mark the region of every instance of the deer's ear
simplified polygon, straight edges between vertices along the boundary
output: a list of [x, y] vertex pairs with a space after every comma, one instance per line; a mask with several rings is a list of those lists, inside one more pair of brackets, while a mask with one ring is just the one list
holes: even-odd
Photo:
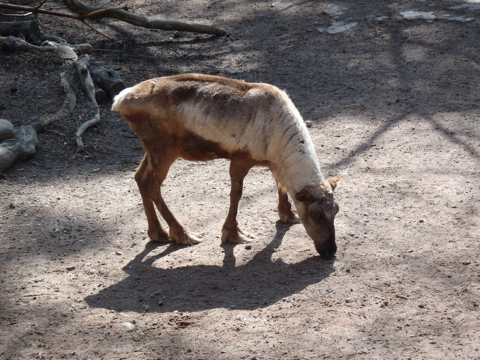
[[337, 183], [340, 179], [340, 176], [338, 175], [333, 178], [327, 179], [327, 181], [331, 187], [332, 189], [332, 191], [334, 191], [337, 185]]
[[306, 202], [310, 201], [313, 197], [312, 196], [306, 189], [302, 190], [295, 195], [296, 200], [302, 202]]

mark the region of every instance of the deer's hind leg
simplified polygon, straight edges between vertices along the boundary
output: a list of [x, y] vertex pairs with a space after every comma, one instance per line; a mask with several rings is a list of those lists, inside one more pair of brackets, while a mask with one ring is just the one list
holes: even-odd
[[187, 228], [183, 227], [177, 220], [171, 212], [163, 199], [161, 192], [161, 186], [167, 175], [170, 167], [179, 156], [179, 153], [174, 145], [169, 146], [166, 139], [161, 149], [156, 148], [154, 161], [156, 162], [155, 171], [155, 181], [158, 183], [156, 192], [151, 194], [152, 199], [160, 213], [169, 226], [169, 238], [179, 244], [190, 245], [199, 244], [202, 240], [196, 237], [189, 232]]
[[[141, 189], [142, 197], [147, 205], [145, 212], [149, 221], [149, 235], [150, 233], [150, 223], [152, 223], [152, 233], [154, 236], [160, 231], [162, 240], [167, 236], [168, 241], [174, 241], [180, 244], [191, 245], [199, 243], [201, 240], [190, 234], [190, 232], [180, 224], [170, 211], [162, 197], [161, 192], [161, 186], [167, 175], [170, 167], [177, 158], [177, 154], [175, 150], [165, 146], [160, 149], [156, 147], [154, 156], [147, 154], [148, 163], [144, 175], [137, 182], [145, 194], [145, 199]], [[169, 226], [169, 230], [168, 235], [159, 223], [154, 210], [153, 202], [162, 216]], [[160, 227], [158, 231], [157, 222]]]
[[148, 223], [148, 236], [152, 241], [165, 242], [171, 241], [168, 234], [159, 221], [155, 211], [154, 203], [150, 194], [155, 193], [159, 187], [159, 184], [155, 182], [154, 169], [149, 163], [149, 160], [146, 154], [140, 166], [135, 175], [135, 179], [139, 188], [144, 208]]

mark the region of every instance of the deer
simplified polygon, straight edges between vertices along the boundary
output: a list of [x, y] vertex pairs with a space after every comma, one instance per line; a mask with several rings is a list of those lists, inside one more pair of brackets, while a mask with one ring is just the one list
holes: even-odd
[[[113, 100], [112, 111], [119, 112], [139, 138], [146, 153], [135, 175], [148, 223], [148, 236], [152, 241], [194, 245], [203, 241], [176, 220], [162, 197], [161, 188], [171, 165], [179, 158], [191, 161], [210, 161], [216, 159], [230, 159], [229, 173], [231, 180], [230, 207], [221, 231], [221, 243], [246, 244], [254, 237], [238, 228], [237, 213], [243, 189], [243, 181], [250, 169], [256, 166], [268, 167], [276, 181], [278, 192], [278, 214], [282, 222], [292, 224], [302, 222], [320, 256], [328, 259], [333, 257], [337, 250], [334, 221], [339, 209], [333, 193], [341, 176], [325, 179], [322, 175], [316, 152], [307, 128], [299, 112], [287, 94], [275, 86], [263, 83], [253, 83], [217, 76], [198, 74], [184, 74], [150, 79], [122, 91]], [[169, 227], [168, 231], [161, 225], [156, 214], [155, 206]], [[289, 196], [293, 201], [296, 211], [292, 207]]]

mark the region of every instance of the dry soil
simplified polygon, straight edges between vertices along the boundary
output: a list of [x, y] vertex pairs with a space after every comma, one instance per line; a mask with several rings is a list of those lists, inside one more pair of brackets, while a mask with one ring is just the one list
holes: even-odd
[[[90, 42], [96, 50], [91, 56], [91, 68], [114, 68], [129, 86], [153, 77], [192, 72], [221, 75], [248, 81], [270, 83], [286, 90], [306, 120], [314, 122], [310, 132], [325, 176], [342, 175], [335, 194], [341, 208], [336, 220], [338, 254], [333, 260], [320, 259], [302, 225], [287, 226], [278, 221], [276, 185], [267, 169], [255, 169], [247, 176], [239, 217], [240, 226], [256, 235], [251, 247], [221, 245], [220, 230], [228, 210], [229, 192], [228, 162], [222, 161], [203, 163], [176, 161], [162, 191], [174, 215], [194, 233], [200, 233], [205, 241], [193, 247], [150, 243], [146, 235], [147, 222], [133, 175], [144, 154], [139, 141], [118, 114], [110, 112], [111, 101], [101, 105], [102, 123], [84, 133], [85, 152], [76, 153], [73, 135], [82, 122], [93, 116], [73, 70], [65, 67], [51, 54], [0, 53], [0, 116], [20, 126], [58, 109], [64, 98], [59, 86], [59, 72], [66, 71], [79, 100], [73, 114], [39, 135], [39, 149], [33, 159], [15, 164], [0, 176], [0, 359], [381, 359], [480, 358], [480, 248], [479, 244], [480, 178], [479, 64], [480, 9], [463, 1], [238, 1], [190, 0], [154, 2], [135, 0], [127, 2], [134, 12], [214, 25], [228, 31], [228, 37], [153, 31], [106, 19], [93, 24], [116, 40], [110, 41], [75, 21], [41, 16], [49, 31], [73, 43]], [[428, 13], [410, 20], [401, 15], [405, 10]], [[45, 7], [62, 7], [61, 1], [49, 1]], [[112, 7], [127, 3], [111, 0]]]

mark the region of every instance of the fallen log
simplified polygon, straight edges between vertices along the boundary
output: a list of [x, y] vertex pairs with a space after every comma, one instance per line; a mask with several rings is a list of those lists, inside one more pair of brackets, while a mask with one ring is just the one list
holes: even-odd
[[39, 44], [44, 41], [52, 41], [61, 44], [68, 44], [65, 40], [57, 36], [51, 34], [45, 33], [41, 31], [37, 21], [33, 20], [27, 20], [23, 21], [5, 22], [0, 22], [0, 36], [6, 36], [4, 37], [12, 36], [21, 38], [25, 40], [30, 43]]
[[54, 52], [58, 51], [59, 47], [66, 46], [71, 48], [79, 54], [90, 54], [94, 52], [93, 47], [89, 44], [67, 45], [60, 44], [52, 42], [45, 42], [46, 46], [39, 46], [33, 45], [21, 39], [17, 38], [13, 36], [6, 37], [0, 36], [0, 50], [8, 51], [12, 52], [15, 51], [22, 51], [45, 52]]
[[1, 22], [0, 23], [0, 35], [6, 37], [11, 36], [18, 37], [23, 36], [25, 40], [26, 40], [32, 43], [38, 43], [43, 40], [42, 33], [39, 26], [37, 22], [33, 20], [29, 20], [27, 21]]

